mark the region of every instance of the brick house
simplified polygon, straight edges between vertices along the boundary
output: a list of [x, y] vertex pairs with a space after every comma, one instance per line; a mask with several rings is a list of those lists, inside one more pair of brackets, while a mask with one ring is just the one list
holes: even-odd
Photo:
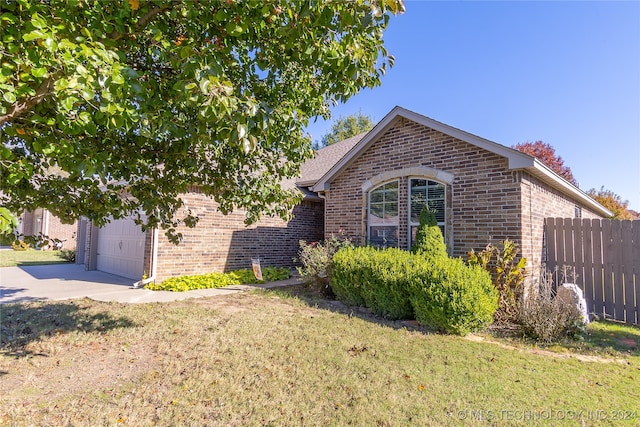
[[64, 249], [76, 249], [76, 239], [77, 223], [67, 224], [63, 223], [59, 218], [52, 214], [46, 209], [39, 208], [33, 211], [29, 211], [25, 212], [19, 217], [18, 222], [17, 232], [26, 236], [35, 236], [41, 234], [53, 238], [61, 240]]
[[418, 214], [424, 203], [434, 209], [451, 255], [463, 257], [470, 248], [481, 249], [488, 243], [510, 238], [521, 244], [523, 254], [534, 266], [540, 263], [543, 246], [543, 222], [545, 217], [600, 217], [610, 215], [609, 211], [545, 166], [535, 158], [404, 109], [397, 106], [370, 131], [321, 149], [301, 167], [301, 176], [297, 181], [284, 182], [283, 186], [299, 189], [304, 195], [304, 201], [294, 209], [291, 222], [268, 217], [249, 227], [244, 226], [244, 212], [238, 211], [225, 216], [218, 212], [214, 202], [194, 188], [182, 197], [186, 207], [201, 219], [195, 229], [181, 228], [184, 239], [177, 247], [156, 230], [142, 233], [132, 220], [117, 220], [100, 229], [82, 220], [79, 227], [78, 260], [91, 269], [97, 269], [137, 279], [147, 276], [151, 280], [161, 281], [173, 276], [251, 267], [251, 258], [260, 258], [264, 266], [291, 266], [297, 254], [299, 240], [315, 241], [340, 232], [377, 245], [409, 248], [415, 235]]
[[434, 210], [451, 256], [465, 256], [470, 249], [482, 249], [490, 242], [494, 243], [507, 238], [520, 243], [522, 256], [528, 258], [530, 268], [540, 264], [543, 251], [543, 227], [545, 217], [584, 218], [598, 218], [612, 215], [609, 211], [533, 157], [396, 106], [389, 114], [355, 144], [345, 155], [310, 187], [325, 201], [325, 236], [341, 231], [375, 244], [410, 248], [414, 239], [420, 210], [425, 203]]

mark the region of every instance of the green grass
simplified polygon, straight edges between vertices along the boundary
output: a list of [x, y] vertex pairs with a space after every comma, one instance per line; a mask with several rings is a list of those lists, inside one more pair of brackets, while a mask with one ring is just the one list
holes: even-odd
[[[599, 338], [599, 331], [582, 344], [590, 354], [606, 348], [607, 359], [586, 362], [547, 351], [516, 340], [489, 342], [431, 333], [401, 322], [384, 321], [359, 310], [299, 294], [299, 288], [274, 291], [262, 291], [171, 303], [128, 305], [85, 300], [1, 306], [0, 318], [0, 425], [188, 425], [227, 426], [290, 425], [319, 426], [331, 425], [428, 426], [471, 425], [638, 425], [640, 421], [640, 356]], [[591, 328], [617, 334], [615, 339], [633, 339], [638, 346], [638, 329], [599, 323]], [[569, 348], [570, 355], [579, 354], [583, 348]], [[615, 416], [628, 419], [621, 421], [611, 420]]]
[[3, 250], [0, 251], [0, 267], [10, 267], [31, 265], [54, 264], [67, 262], [59, 256], [59, 251], [40, 251], [31, 249], [25, 251]]

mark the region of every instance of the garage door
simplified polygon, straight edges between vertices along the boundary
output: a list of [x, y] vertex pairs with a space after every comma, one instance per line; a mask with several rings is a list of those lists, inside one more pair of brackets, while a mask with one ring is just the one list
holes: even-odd
[[106, 272], [133, 279], [140, 280], [143, 275], [145, 235], [139, 226], [130, 218], [113, 220], [108, 224], [100, 229], [98, 234], [97, 257], [97, 270]]

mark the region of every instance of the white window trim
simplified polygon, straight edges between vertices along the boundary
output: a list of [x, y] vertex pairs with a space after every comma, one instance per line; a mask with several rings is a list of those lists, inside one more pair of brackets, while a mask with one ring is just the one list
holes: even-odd
[[[372, 226], [370, 218], [371, 214], [371, 193], [377, 189], [391, 183], [395, 182], [397, 186], [397, 196], [398, 198], [396, 202], [397, 203], [398, 213], [395, 226], [399, 231], [400, 223], [400, 179], [391, 179], [393, 180], [384, 181], [379, 183], [374, 187], [370, 187], [366, 193], [367, 201], [366, 221], [367, 223], [367, 233], [366, 237], [367, 239], [367, 243], [371, 243], [371, 228]], [[388, 226], [394, 226], [390, 225], [384, 224]], [[380, 226], [385, 226], [383, 225], [377, 225]]]

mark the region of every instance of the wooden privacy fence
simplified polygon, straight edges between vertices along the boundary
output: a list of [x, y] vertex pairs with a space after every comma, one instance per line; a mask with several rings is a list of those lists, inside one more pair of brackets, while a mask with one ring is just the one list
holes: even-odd
[[584, 292], [589, 312], [612, 319], [632, 324], [640, 324], [640, 221], [596, 219], [580, 219], [546, 218], [545, 223], [545, 243], [547, 268], [551, 271], [562, 271], [565, 267], [575, 274], [573, 280]]

